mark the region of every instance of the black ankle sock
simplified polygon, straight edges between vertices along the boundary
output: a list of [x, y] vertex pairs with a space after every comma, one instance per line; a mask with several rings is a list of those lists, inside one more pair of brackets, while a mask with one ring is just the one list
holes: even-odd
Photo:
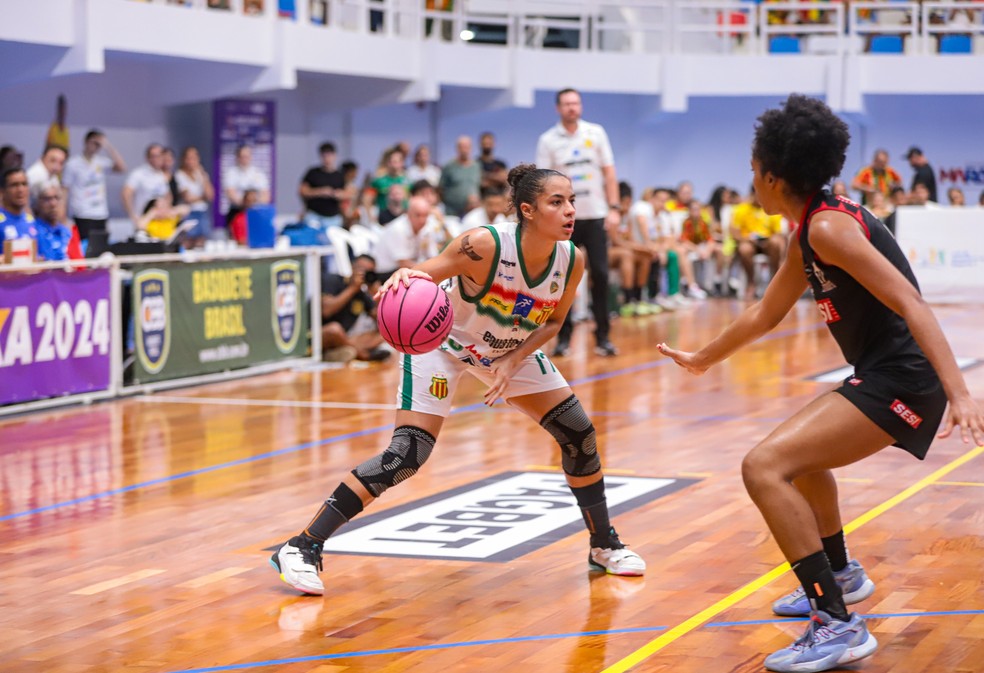
[[829, 561], [832, 571], [838, 572], [844, 569], [847, 565], [849, 561], [843, 529], [842, 529], [832, 536], [821, 538], [824, 551]]
[[606, 501], [604, 479], [601, 479], [594, 483], [583, 487], [570, 487], [579, 505], [587, 529], [591, 535], [591, 547], [607, 546], [603, 544], [610, 536], [612, 528]]
[[345, 483], [341, 483], [321, 508], [302, 533], [306, 536], [319, 542], [323, 542], [335, 532], [340, 526], [353, 518], [363, 510], [363, 505], [361, 499]]
[[819, 551], [791, 564], [794, 571], [815, 609], [823, 611], [834, 618], [843, 621], [849, 621], [849, 616], [843, 599], [841, 589], [834, 578], [827, 555], [823, 551]]

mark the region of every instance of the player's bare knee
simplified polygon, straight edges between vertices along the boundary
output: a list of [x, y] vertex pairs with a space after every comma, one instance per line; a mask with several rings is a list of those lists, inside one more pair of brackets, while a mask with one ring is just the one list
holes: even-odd
[[394, 431], [390, 446], [382, 453], [364, 462], [351, 472], [374, 497], [378, 497], [389, 488], [407, 479], [415, 474], [431, 455], [436, 439], [428, 432], [415, 426], [399, 426]]
[[544, 416], [540, 423], [555, 439], [561, 447], [562, 455], [562, 466], [565, 473], [571, 476], [587, 476], [597, 473], [601, 468], [600, 458], [597, 451], [596, 430], [575, 395], [571, 395]]

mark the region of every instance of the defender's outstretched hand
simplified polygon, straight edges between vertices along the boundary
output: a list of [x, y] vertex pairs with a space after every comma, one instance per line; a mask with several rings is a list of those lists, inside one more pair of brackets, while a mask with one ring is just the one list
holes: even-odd
[[943, 430], [937, 436], [944, 439], [949, 436], [955, 428], [959, 427], [962, 440], [966, 445], [972, 439], [976, 446], [984, 445], [984, 416], [975, 401], [968, 396], [963, 399], [955, 399], [950, 401], [949, 407]]
[[702, 375], [707, 370], [706, 366], [697, 365], [695, 354], [690, 352], [676, 350], [671, 348], [664, 343], [661, 343], [656, 346], [660, 353], [674, 360], [675, 363], [695, 375]]
[[432, 280], [431, 276], [425, 272], [410, 268], [402, 268], [395, 271], [377, 291], [372, 299], [378, 302], [387, 291], [395, 290], [401, 281], [408, 288], [411, 278], [422, 278], [426, 280]]

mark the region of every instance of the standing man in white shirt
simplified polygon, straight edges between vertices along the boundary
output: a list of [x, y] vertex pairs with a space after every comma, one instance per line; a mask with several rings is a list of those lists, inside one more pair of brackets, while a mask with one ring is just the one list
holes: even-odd
[[[608, 234], [617, 228], [621, 220], [618, 185], [612, 150], [603, 126], [581, 120], [582, 104], [579, 92], [573, 89], [564, 89], [556, 94], [556, 106], [560, 120], [558, 124], [541, 135], [537, 145], [536, 165], [541, 168], [551, 168], [567, 175], [571, 180], [576, 198], [576, 222], [571, 240], [586, 250], [590, 272], [592, 310], [595, 320], [596, 353], [605, 356], [617, 356], [617, 350], [609, 339], [608, 292]], [[562, 356], [568, 353], [573, 324], [569, 313], [560, 331], [553, 356]]]
[[124, 209], [135, 226], [139, 225], [141, 219], [148, 204], [159, 197], [170, 191], [168, 178], [163, 171], [164, 161], [164, 147], [158, 143], [151, 143], [145, 151], [146, 163], [136, 168], [128, 175], [122, 191], [122, 198]]
[[62, 182], [63, 186], [68, 192], [68, 205], [82, 241], [87, 241], [91, 231], [106, 231], [109, 213], [106, 183], [106, 171], [121, 173], [126, 172], [126, 165], [122, 157], [100, 130], [92, 129], [86, 134], [82, 154], [73, 156], [67, 160], [63, 169]]
[[229, 202], [229, 209], [226, 215], [226, 223], [231, 222], [235, 215], [243, 210], [243, 197], [247, 191], [256, 191], [258, 204], [269, 204], [271, 196], [270, 191], [270, 182], [265, 173], [252, 164], [252, 148], [247, 145], [242, 145], [237, 148], [235, 165], [225, 170], [221, 177], [222, 187], [224, 194]]

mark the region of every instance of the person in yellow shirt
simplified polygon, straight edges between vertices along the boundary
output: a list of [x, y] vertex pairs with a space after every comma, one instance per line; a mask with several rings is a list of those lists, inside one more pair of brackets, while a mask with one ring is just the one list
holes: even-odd
[[785, 237], [782, 233], [782, 219], [780, 215], [767, 215], [760, 204], [753, 188], [749, 200], [734, 207], [732, 214], [732, 235], [737, 243], [737, 253], [747, 278], [744, 298], [752, 301], [755, 297], [754, 258], [755, 254], [764, 254], [768, 256], [771, 276], [776, 273], [784, 255], [786, 247]]
[[185, 205], [174, 206], [172, 201], [171, 194], [167, 191], [148, 203], [144, 213], [138, 224], [138, 230], [146, 233], [149, 238], [167, 241], [173, 236], [179, 224], [189, 213], [190, 209]]
[[69, 132], [66, 121], [67, 111], [67, 102], [64, 95], [59, 95], [57, 99], [56, 108], [56, 116], [49, 128], [46, 141], [46, 146], [51, 146], [63, 148], [67, 151], [70, 146], [69, 141]]

